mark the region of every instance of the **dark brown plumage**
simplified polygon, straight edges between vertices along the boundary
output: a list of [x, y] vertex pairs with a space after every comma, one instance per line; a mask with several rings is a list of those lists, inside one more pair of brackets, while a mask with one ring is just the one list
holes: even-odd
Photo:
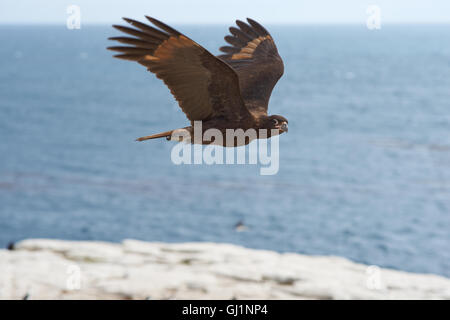
[[[174, 29], [151, 17], [146, 17], [156, 28], [128, 18], [123, 19], [135, 28], [114, 25], [115, 28], [130, 36], [109, 38], [125, 45], [107, 48], [119, 52], [115, 57], [138, 62], [146, 67], [167, 85], [191, 123], [188, 127], [139, 138], [138, 141], [164, 137], [169, 139], [177, 130], [183, 130], [193, 136], [193, 121], [202, 121], [202, 132], [214, 128], [220, 130], [225, 138], [225, 129], [268, 129], [271, 137], [270, 129], [275, 129], [277, 134], [287, 131], [287, 121], [284, 117], [276, 115], [268, 116], [267, 112], [269, 99], [273, 88], [283, 73], [283, 63], [272, 38], [265, 28], [252, 19], [247, 19], [248, 24], [238, 20], [236, 22], [239, 28], [231, 27], [230, 34], [224, 38], [230, 45], [219, 49], [226, 54], [215, 57], [200, 45]], [[238, 146], [237, 140], [228, 141], [224, 138], [222, 146]], [[211, 141], [199, 141], [192, 139], [193, 143], [211, 144]], [[245, 144], [249, 143], [251, 139], [246, 139]]]

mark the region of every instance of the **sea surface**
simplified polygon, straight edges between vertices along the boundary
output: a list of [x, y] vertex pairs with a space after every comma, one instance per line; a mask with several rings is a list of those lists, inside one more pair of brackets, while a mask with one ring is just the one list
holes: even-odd
[[[164, 140], [136, 143], [134, 138], [185, 126], [188, 122], [163, 83], [136, 63], [114, 59], [106, 47], [111, 44], [107, 37], [120, 35], [112, 27], [82, 25], [81, 30], [69, 30], [64, 26], [2, 26], [0, 31], [0, 246], [26, 238], [121, 241], [126, 238], [169, 242], [208, 241], [233, 243], [253, 248], [318, 255], [338, 255], [363, 263], [415, 272], [440, 274], [450, 278], [450, 25], [383, 25], [381, 30], [368, 30], [364, 25], [316, 26], [267, 26], [277, 44], [285, 63], [285, 74], [273, 92], [268, 112], [289, 118], [289, 133], [280, 136], [280, 168], [276, 175], [260, 176], [259, 165], [174, 165], [170, 157], [173, 144]], [[227, 26], [190, 26], [176, 27], [217, 55]], [[239, 222], [245, 223], [246, 231], [237, 232], [234, 225]]]

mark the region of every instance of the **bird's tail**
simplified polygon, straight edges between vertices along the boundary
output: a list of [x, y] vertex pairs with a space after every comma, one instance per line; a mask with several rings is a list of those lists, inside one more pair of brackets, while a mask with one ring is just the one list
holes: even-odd
[[136, 141], [143, 141], [153, 139], [166, 137], [167, 138], [171, 137], [173, 130], [169, 130], [171, 131], [168, 131], [152, 135], [148, 136], [141, 137], [136, 139]]

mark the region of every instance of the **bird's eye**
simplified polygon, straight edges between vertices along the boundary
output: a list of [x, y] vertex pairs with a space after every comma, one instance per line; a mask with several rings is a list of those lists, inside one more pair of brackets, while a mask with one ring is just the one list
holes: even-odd
[[276, 119], [272, 119], [272, 121], [274, 125], [278, 125], [278, 120]]

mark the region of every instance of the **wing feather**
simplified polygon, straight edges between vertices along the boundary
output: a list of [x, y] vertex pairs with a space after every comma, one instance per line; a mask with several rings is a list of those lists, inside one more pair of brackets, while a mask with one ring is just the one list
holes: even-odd
[[223, 52], [229, 53], [233, 53], [232, 54], [240, 52], [240, 49], [238, 48], [233, 47], [229, 46], [224, 46], [219, 49]]
[[113, 26], [117, 29], [134, 37], [114, 37], [109, 39], [125, 44], [124, 46], [113, 46], [108, 49], [118, 52], [117, 58], [134, 61], [146, 67], [166, 84], [187, 116], [190, 121], [210, 119], [216, 117], [220, 117], [235, 121], [239, 121], [251, 115], [245, 105], [240, 92], [239, 79], [237, 73], [225, 62], [211, 54], [205, 49], [192, 40], [162, 22], [150, 17], [145, 17], [159, 29], [131, 19], [125, 18], [123, 19], [137, 29], [121, 26]]
[[232, 46], [224, 46], [219, 49], [226, 54], [219, 56], [237, 72], [239, 79], [241, 94], [248, 109], [253, 113], [263, 113], [267, 114], [268, 105], [271, 93], [274, 87], [284, 71], [284, 66], [273, 39], [267, 30], [257, 22], [249, 18], [247, 18], [248, 24], [237, 19], [236, 24], [239, 28], [234, 27], [230, 27], [230, 31], [231, 35], [226, 35], [225, 40]]
[[147, 41], [140, 40], [135, 38], [125, 37], [110, 37], [109, 40], [114, 40], [119, 42], [120, 43], [133, 45], [137, 47], [144, 48], [152, 49], [154, 50], [157, 48], [158, 44], [156, 43], [151, 43]]

